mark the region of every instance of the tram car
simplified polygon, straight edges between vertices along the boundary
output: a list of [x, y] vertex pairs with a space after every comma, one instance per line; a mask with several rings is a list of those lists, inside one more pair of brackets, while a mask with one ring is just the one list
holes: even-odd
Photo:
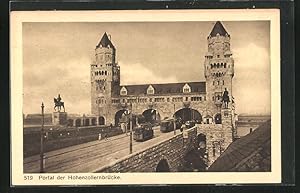
[[145, 141], [150, 139], [153, 138], [154, 134], [152, 126], [150, 123], [144, 123], [139, 125], [134, 128], [133, 139], [136, 141]]
[[169, 132], [174, 130], [174, 122], [175, 120], [175, 125], [176, 129], [180, 129], [180, 128], [182, 124], [182, 123], [181, 119], [164, 119], [166, 120], [162, 120], [160, 126], [160, 131], [163, 132]]

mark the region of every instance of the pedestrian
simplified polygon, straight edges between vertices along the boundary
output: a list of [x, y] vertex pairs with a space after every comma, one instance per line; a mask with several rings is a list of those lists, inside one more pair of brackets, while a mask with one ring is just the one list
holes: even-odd
[[108, 140], [108, 134], [106, 132], [104, 135], [105, 140]]
[[99, 133], [98, 140], [101, 140], [102, 138], [101, 133]]
[[180, 131], [183, 132], [183, 131], [186, 127], [185, 123], [184, 125], [183, 123], [181, 127], [180, 126]]

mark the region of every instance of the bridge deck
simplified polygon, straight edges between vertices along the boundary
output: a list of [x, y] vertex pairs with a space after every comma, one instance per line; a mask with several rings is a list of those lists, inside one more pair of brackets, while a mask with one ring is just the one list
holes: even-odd
[[[120, 135], [108, 138], [108, 140], [102, 140], [94, 141], [61, 149], [53, 151], [46, 153], [45, 172], [50, 173], [79, 173], [94, 172], [99, 168], [108, 164], [129, 154], [129, 135], [122, 134]], [[151, 145], [165, 140], [173, 135], [173, 132], [165, 133], [160, 133], [159, 127], [154, 127], [154, 138], [151, 139], [144, 142], [137, 142], [133, 140], [133, 152], [141, 150]], [[35, 173], [39, 172], [40, 163], [39, 154], [31, 157], [25, 158], [24, 163], [24, 173]], [[176, 133], [179, 133], [178, 129]]]

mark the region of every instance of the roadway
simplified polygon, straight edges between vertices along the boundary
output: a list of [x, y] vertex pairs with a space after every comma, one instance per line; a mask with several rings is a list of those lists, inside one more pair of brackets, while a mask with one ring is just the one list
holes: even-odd
[[[90, 142], [65, 148], [45, 153], [46, 158], [44, 171], [48, 173], [75, 173], [80, 172], [84, 173], [91, 172], [95, 172], [99, 168], [125, 156], [129, 154], [129, 143], [130, 139], [129, 135], [122, 134], [117, 136], [111, 137], [106, 140], [104, 139]], [[173, 135], [174, 135], [173, 131], [168, 133], [161, 133], [158, 126], [154, 128], [154, 136], [152, 139], [142, 142], [137, 142], [133, 140], [133, 152], [138, 151], [158, 142], [163, 141]], [[39, 155], [35, 155], [24, 159], [24, 173], [38, 173], [40, 169], [40, 160]], [[177, 133], [181, 132], [178, 129], [176, 132]]]

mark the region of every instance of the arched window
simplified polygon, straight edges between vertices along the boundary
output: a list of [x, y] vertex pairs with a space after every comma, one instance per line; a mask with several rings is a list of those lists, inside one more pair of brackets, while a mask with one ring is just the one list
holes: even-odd
[[215, 115], [215, 124], [221, 124], [222, 122], [221, 118], [221, 114], [219, 113]]

